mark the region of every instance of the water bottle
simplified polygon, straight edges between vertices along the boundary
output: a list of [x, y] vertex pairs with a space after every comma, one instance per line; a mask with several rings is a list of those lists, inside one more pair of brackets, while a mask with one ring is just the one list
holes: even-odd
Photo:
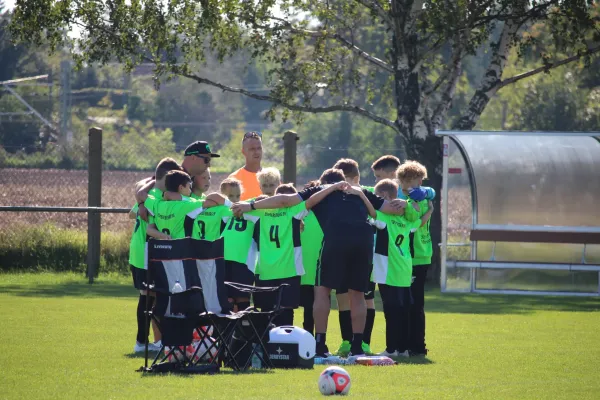
[[183, 289], [181, 285], [179, 280], [176, 280], [176, 281], [171, 291], [172, 294], [175, 294], [183, 292]]

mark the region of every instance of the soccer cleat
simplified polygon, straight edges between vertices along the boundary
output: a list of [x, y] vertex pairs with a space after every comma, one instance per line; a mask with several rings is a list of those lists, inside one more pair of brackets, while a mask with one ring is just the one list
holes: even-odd
[[136, 341], [133, 352], [136, 353], [144, 352], [145, 350], [145, 344], [142, 344]]
[[337, 351], [336, 355], [344, 357], [348, 356], [348, 353], [349, 355], [351, 349], [351, 345], [350, 341], [345, 341], [347, 340], [343, 341]]
[[161, 340], [159, 340], [153, 343], [150, 343], [148, 347], [149, 351], [155, 352], [159, 352], [160, 351], [162, 347], [162, 343]]
[[398, 357], [398, 352], [396, 351], [391, 352], [391, 353], [387, 351], [387, 349], [382, 352], [378, 354], [378, 356], [393, 357]]
[[395, 351], [396, 355], [396, 357], [401, 358], [409, 358], [410, 356], [410, 354], [408, 350], [406, 350], [402, 352], [398, 351]]
[[327, 358], [328, 357], [332, 355], [329, 351], [327, 345], [323, 344], [317, 344], [316, 348], [315, 357]]
[[371, 350], [370, 345], [364, 342], [363, 341], [361, 347], [363, 352], [367, 355], [373, 355], [373, 352]]

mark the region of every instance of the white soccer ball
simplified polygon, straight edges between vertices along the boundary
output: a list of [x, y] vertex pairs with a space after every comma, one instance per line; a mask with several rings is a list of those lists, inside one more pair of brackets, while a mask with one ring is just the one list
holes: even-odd
[[337, 366], [330, 366], [321, 373], [318, 383], [320, 392], [324, 395], [347, 395], [351, 386], [350, 376], [346, 370]]

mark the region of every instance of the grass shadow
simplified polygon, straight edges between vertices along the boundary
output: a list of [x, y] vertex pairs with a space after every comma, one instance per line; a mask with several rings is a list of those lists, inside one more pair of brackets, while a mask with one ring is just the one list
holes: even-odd
[[434, 364], [436, 363], [432, 360], [426, 357], [414, 357], [406, 358], [400, 357], [398, 358], [393, 358], [398, 364], [415, 365], [429, 365]]
[[79, 282], [73, 282], [50, 284], [36, 284], [32, 283], [24, 284], [0, 284], [0, 292], [16, 296], [48, 298], [53, 297], [88, 297], [92, 298], [99, 297], [124, 298], [134, 298], [139, 296], [139, 291], [135, 289], [130, 285], [112, 282], [105, 282], [99, 281], [91, 285], [83, 281]]
[[430, 288], [426, 291], [425, 306], [426, 312], [445, 313], [490, 314], [528, 314], [538, 311], [590, 312], [600, 312], [600, 298], [588, 297], [548, 296], [518, 295], [443, 293], [437, 288]]

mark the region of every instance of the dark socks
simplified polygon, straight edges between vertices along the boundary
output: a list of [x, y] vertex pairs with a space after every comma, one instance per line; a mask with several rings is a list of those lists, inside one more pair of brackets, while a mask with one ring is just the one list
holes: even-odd
[[326, 353], [329, 353], [328, 348], [326, 344], [326, 333], [317, 333], [315, 334], [316, 344], [316, 355], [322, 357], [326, 356]]
[[339, 321], [342, 339], [344, 341], [352, 341], [352, 329], [351, 310], [346, 310], [344, 311], [339, 311]]
[[150, 323], [150, 318], [148, 318], [148, 325], [146, 328], [146, 319], [145, 312], [147, 297], [146, 295], [140, 295], [137, 308], [137, 335], [136, 339], [138, 343], [143, 344], [147, 343], [147, 337], [146, 332], [148, 331]]
[[376, 313], [374, 309], [367, 308], [367, 312], [366, 317], [366, 321], [363, 340], [365, 343], [370, 345], [372, 332], [373, 330], [374, 322]]
[[314, 334], [314, 319], [312, 306], [310, 307], [304, 307], [304, 312], [303, 329], [311, 333], [312, 334]]
[[351, 353], [354, 354], [363, 354], [362, 347], [363, 337], [363, 333], [353, 333], [353, 336], [351, 344]]

